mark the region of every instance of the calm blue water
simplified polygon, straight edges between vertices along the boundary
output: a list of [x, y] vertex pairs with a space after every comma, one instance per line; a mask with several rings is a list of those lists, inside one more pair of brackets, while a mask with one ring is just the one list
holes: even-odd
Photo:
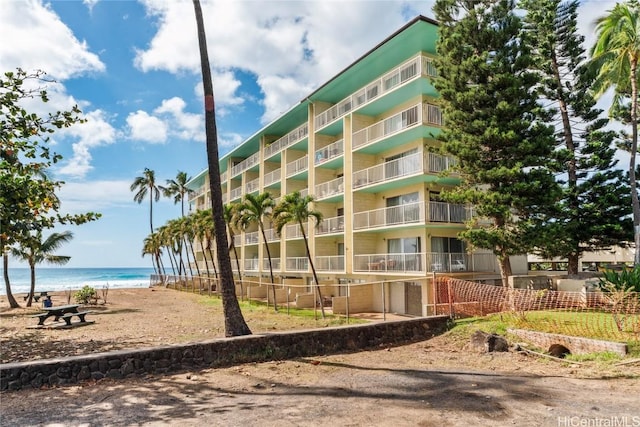
[[[101, 289], [108, 285], [109, 289], [120, 288], [130, 288], [149, 287], [150, 277], [154, 272], [152, 268], [36, 268], [36, 283], [35, 288], [36, 292], [49, 291], [59, 291], [79, 289], [86, 285], [92, 286], [97, 290]], [[30, 287], [30, 268], [8, 268], [12, 293], [17, 294], [29, 292]], [[3, 277], [0, 277], [0, 294], [6, 295], [5, 286]]]

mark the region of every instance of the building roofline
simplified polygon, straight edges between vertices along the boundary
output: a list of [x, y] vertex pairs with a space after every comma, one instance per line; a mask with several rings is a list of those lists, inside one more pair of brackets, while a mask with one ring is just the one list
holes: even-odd
[[353, 61], [345, 68], [323, 84], [317, 88], [303, 99], [301, 103], [310, 99], [314, 95], [342, 75], [376, 50], [413, 25], [418, 22], [425, 22], [439, 27], [439, 23], [434, 19], [426, 17], [423, 15], [418, 15], [375, 46]]

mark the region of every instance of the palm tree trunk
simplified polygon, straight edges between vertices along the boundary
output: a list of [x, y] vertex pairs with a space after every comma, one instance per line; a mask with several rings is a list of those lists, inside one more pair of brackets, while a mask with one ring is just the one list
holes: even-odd
[[274, 305], [274, 309], [277, 313], [278, 310], [276, 298], [275, 282], [273, 273], [271, 256], [269, 247], [264, 229], [262, 222], [260, 222], [259, 225], [267, 253], [269, 265], [271, 284]]
[[230, 244], [232, 250], [233, 250], [236, 262], [236, 264], [238, 272], [238, 276], [240, 284], [241, 295], [241, 299], [244, 299], [244, 291], [243, 287], [242, 274], [239, 261], [237, 250], [235, 246], [234, 240], [234, 236], [232, 233], [230, 236], [231, 243]]
[[31, 307], [32, 306], [32, 302], [35, 290], [36, 277], [35, 272], [35, 262], [29, 262], [30, 272], [30, 292], [26, 306]]
[[205, 122], [207, 155], [213, 217], [219, 265], [221, 272], [221, 281], [223, 308], [225, 320], [225, 333], [226, 337], [252, 334], [244, 319], [235, 294], [235, 288], [231, 266], [226, 235], [226, 224], [224, 220], [220, 175], [217, 135], [217, 130], [215, 118], [215, 102], [204, 27], [202, 12], [199, 0], [193, 0], [198, 32], [199, 48], [202, 72], [205, 103]]
[[305, 244], [307, 255], [314, 279], [315, 283], [316, 293], [318, 299], [320, 303], [321, 311], [322, 318], [325, 319], [325, 314], [322, 295], [321, 296], [321, 291], [317, 275], [314, 264], [311, 257], [307, 236], [306, 236], [302, 222], [299, 222], [300, 227], [303, 237]]
[[635, 250], [634, 262], [635, 266], [640, 265], [640, 202], [638, 197], [636, 177], [636, 158], [638, 150], [638, 98], [637, 69], [638, 63], [636, 59], [631, 59], [631, 85], [632, 89], [631, 108], [632, 142], [629, 168], [629, 172], [633, 214]]
[[149, 196], [150, 202], [150, 226], [151, 234], [153, 234], [153, 226], [152, 222], [153, 214], [153, 187], [150, 187], [150, 192]]
[[[11, 308], [19, 308], [20, 306], [13, 295], [11, 289], [9, 277], [8, 272], [8, 253], [5, 252], [3, 255], [3, 269], [4, 275], [5, 287], [7, 298]], [[4, 248], [5, 245], [3, 241], [0, 248]]]

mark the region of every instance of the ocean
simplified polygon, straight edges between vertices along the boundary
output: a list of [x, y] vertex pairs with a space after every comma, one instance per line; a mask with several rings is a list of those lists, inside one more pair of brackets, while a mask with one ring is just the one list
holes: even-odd
[[[36, 275], [35, 292], [76, 290], [88, 285], [98, 290], [107, 286], [111, 289], [120, 288], [131, 288], [150, 287], [150, 277], [154, 272], [153, 268], [42, 268], [36, 267], [35, 271]], [[30, 268], [14, 268], [10, 267], [8, 269], [12, 293], [16, 294], [27, 293], [30, 288]], [[0, 295], [6, 295], [5, 285], [3, 276], [0, 280]]]

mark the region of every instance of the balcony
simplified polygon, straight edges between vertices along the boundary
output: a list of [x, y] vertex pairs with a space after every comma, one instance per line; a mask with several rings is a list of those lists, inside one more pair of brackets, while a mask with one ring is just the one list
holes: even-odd
[[259, 153], [254, 153], [254, 154], [235, 165], [231, 169], [231, 177], [234, 177], [256, 165], [259, 163]]
[[335, 158], [341, 157], [344, 153], [344, 141], [345, 140], [341, 139], [327, 146], [315, 151], [315, 165], [317, 166], [321, 164], [329, 161]]
[[256, 257], [252, 259], [245, 259], [243, 263], [244, 265], [244, 270], [247, 271], [258, 271], [259, 261]]
[[316, 236], [321, 235], [340, 233], [344, 232], [344, 216], [337, 216], [332, 218], [326, 218], [321, 221], [315, 232]]
[[264, 154], [266, 159], [280, 152], [290, 145], [292, 145], [308, 136], [308, 123], [304, 123], [304, 124], [300, 126], [284, 136], [280, 138], [264, 148]]
[[223, 185], [227, 179], [228, 174], [226, 170], [225, 172], [221, 173], [220, 176], [220, 181]]
[[338, 255], [336, 256], [316, 256], [314, 262], [314, 266], [316, 271], [329, 272], [345, 272], [345, 255]]
[[253, 232], [246, 232], [245, 235], [244, 241], [246, 245], [258, 244], [259, 240], [259, 233], [260, 232], [257, 231]]
[[329, 198], [336, 195], [340, 195], [344, 193], [344, 177], [340, 177], [333, 180], [323, 183], [319, 184], [315, 186], [315, 193], [317, 200], [321, 200]]
[[279, 168], [275, 170], [264, 175], [264, 185], [265, 187], [276, 183], [281, 181], [281, 168]]
[[407, 273], [434, 272], [447, 272], [451, 273], [472, 271], [477, 272], [493, 272], [497, 271], [496, 257], [489, 253], [468, 254], [464, 253], [446, 253], [432, 252], [430, 253], [389, 253], [358, 255], [354, 255], [354, 271], [376, 273]]
[[245, 194], [256, 192], [259, 190], [259, 179], [257, 178], [250, 181], [245, 184]]
[[289, 178], [302, 172], [308, 170], [308, 155], [305, 156], [289, 163], [286, 166], [286, 177]]
[[370, 102], [408, 82], [423, 76], [435, 76], [435, 70], [432, 59], [419, 55], [407, 61], [384, 75], [380, 78], [375, 80], [353, 94], [339, 102], [335, 105], [315, 116], [315, 125], [316, 131], [334, 122], [342, 117], [352, 110]]
[[275, 229], [271, 228], [265, 230], [265, 234], [267, 242], [271, 242], [280, 240], [280, 235], [279, 237]]
[[399, 113], [358, 131], [353, 134], [353, 150], [367, 146], [383, 139], [420, 125], [443, 126], [442, 114], [441, 110], [438, 106], [426, 103], [422, 103], [411, 107]]
[[237, 248], [241, 245], [242, 239], [240, 235], [234, 235], [233, 238], [233, 243], [236, 248]]
[[464, 205], [439, 202], [429, 202], [427, 211], [428, 215], [427, 222], [463, 223], [471, 218], [471, 210]]
[[231, 190], [230, 195], [230, 201], [233, 201], [241, 198], [243, 193], [242, 191], [242, 187], [241, 186]]
[[436, 154], [428, 152], [424, 153], [417, 152], [398, 159], [393, 160], [362, 170], [353, 173], [353, 188], [356, 189], [390, 181], [403, 177], [420, 174], [434, 174], [442, 172], [448, 169], [457, 162], [453, 157]]
[[405, 273], [419, 273], [425, 271], [425, 253], [384, 253], [380, 254], [376, 254], [354, 255], [354, 271], [361, 272], [367, 272], [378, 273], [382, 272]]
[[[275, 271], [279, 271], [281, 267], [281, 263], [280, 258], [271, 258], [271, 265], [273, 270]], [[263, 259], [263, 271], [270, 271], [269, 268], [269, 258], [267, 257]]]
[[[299, 224], [291, 224], [286, 226], [286, 240], [300, 239], [303, 238], [303, 235], [300, 229], [300, 228]], [[306, 235], [308, 236], [308, 225], [305, 223], [303, 226], [305, 234]]]
[[416, 202], [407, 204], [368, 211], [355, 213], [354, 216], [354, 230], [361, 230], [400, 225], [420, 223], [424, 223], [425, 217], [425, 211], [423, 202]]
[[286, 257], [286, 271], [298, 271], [305, 272], [309, 270], [309, 265], [307, 257]]

